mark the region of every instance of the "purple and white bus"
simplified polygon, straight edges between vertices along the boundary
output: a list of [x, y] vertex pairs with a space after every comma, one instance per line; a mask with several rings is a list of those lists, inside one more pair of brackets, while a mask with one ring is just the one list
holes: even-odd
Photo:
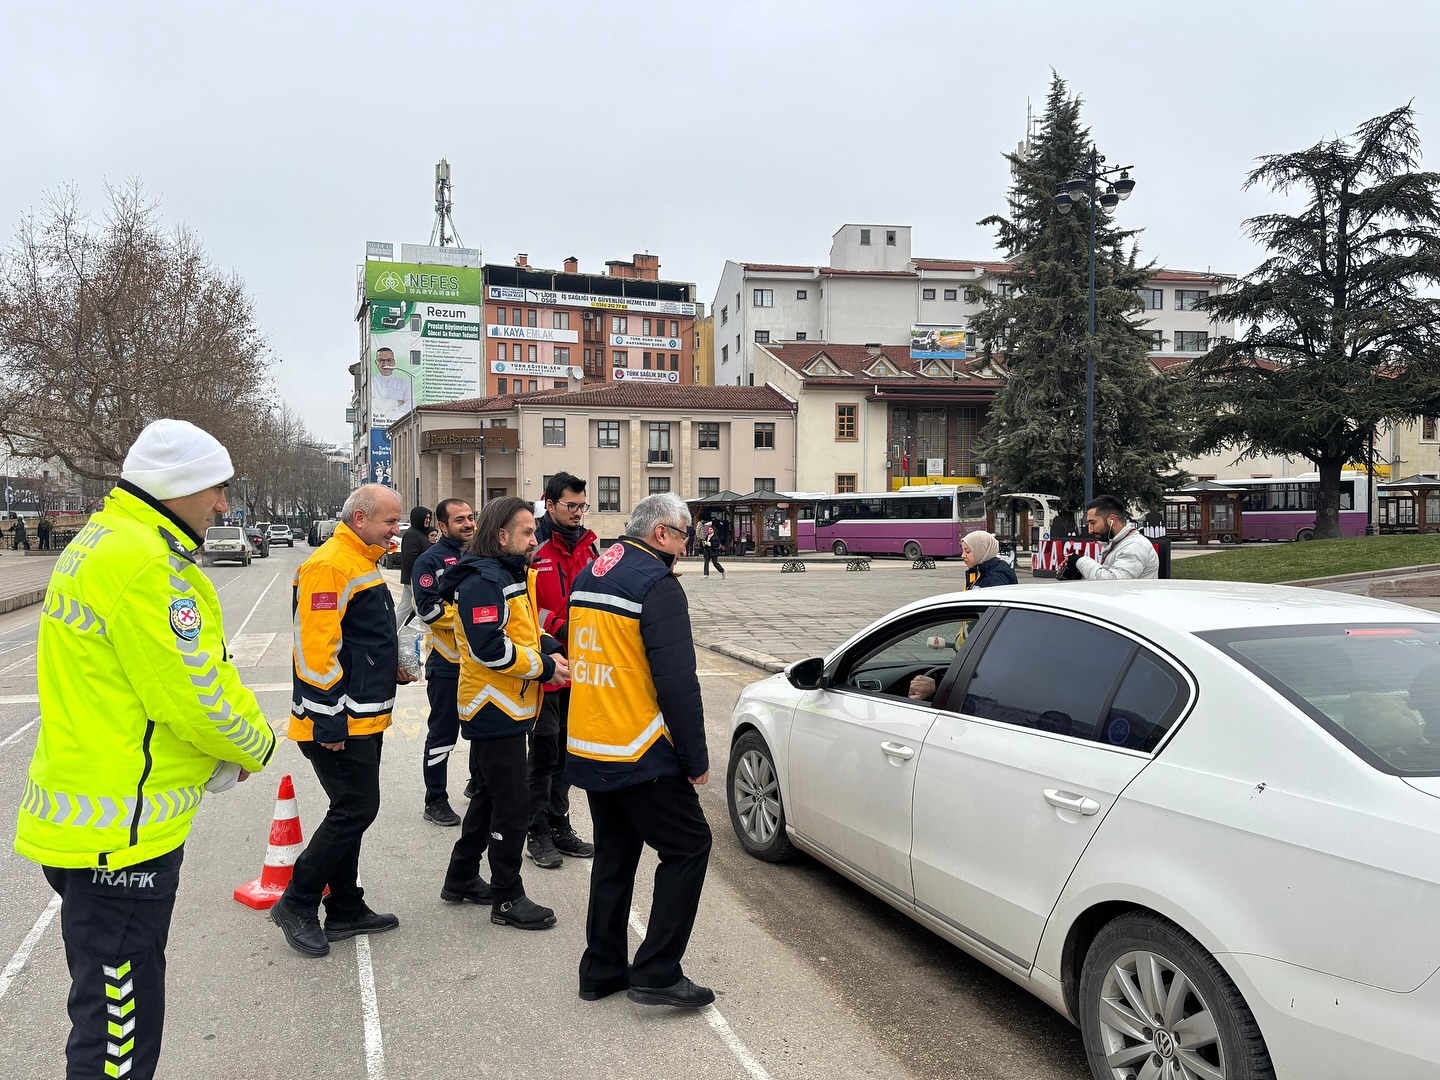
[[968, 532], [987, 527], [983, 490], [980, 486], [930, 485], [888, 492], [826, 495], [815, 506], [814, 550], [837, 554], [902, 554], [907, 558], [959, 556], [962, 537]]
[[[1244, 541], [1275, 540], [1309, 541], [1314, 535], [1316, 494], [1318, 487], [1318, 472], [1289, 477], [1220, 481], [1215, 483], [1247, 489], [1241, 504], [1241, 532]], [[1347, 537], [1365, 535], [1368, 480], [1363, 472], [1347, 470], [1341, 473], [1340, 492], [1340, 534]]]

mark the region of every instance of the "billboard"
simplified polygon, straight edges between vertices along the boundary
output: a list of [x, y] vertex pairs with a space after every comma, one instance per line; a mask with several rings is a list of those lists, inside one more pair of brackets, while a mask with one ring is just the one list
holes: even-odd
[[479, 268], [439, 266], [411, 263], [368, 260], [365, 265], [365, 296], [372, 300], [453, 302], [458, 304], [477, 305], [482, 301], [482, 273]]
[[490, 361], [490, 370], [494, 375], [529, 376], [557, 379], [583, 379], [583, 368], [578, 366], [504, 361]]
[[911, 325], [910, 356], [915, 359], [955, 359], [962, 360], [966, 358], [966, 329], [962, 326]]
[[367, 482], [393, 486], [393, 478], [391, 456], [391, 444], [385, 430], [372, 428], [370, 432], [370, 446], [368, 475]]
[[371, 299], [369, 314], [370, 368], [370, 427], [384, 428], [416, 407], [479, 396], [481, 391], [482, 315], [480, 306], [422, 301]]
[[498, 301], [581, 307], [598, 309], [684, 316], [695, 316], [697, 307], [694, 303], [629, 297], [614, 297], [572, 292], [537, 290], [492, 285], [487, 288], [486, 297], [493, 301]]
[[618, 382], [624, 381], [635, 382], [639, 381], [660, 382], [675, 384], [679, 382], [679, 373], [675, 371], [667, 371], [614, 367], [613, 372], [613, 379]]

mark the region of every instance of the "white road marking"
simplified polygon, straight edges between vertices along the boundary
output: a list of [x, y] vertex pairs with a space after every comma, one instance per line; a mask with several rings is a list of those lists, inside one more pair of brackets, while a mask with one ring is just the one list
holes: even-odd
[[[718, 1009], [712, 1004], [698, 1010], [752, 1080], [774, 1080], [771, 1076], [752, 1054], [735, 1033]], [[647, 928], [632, 907], [629, 918], [629, 924], [642, 939], [646, 936]]]
[[39, 652], [31, 654], [13, 662], [0, 670], [0, 676], [21, 665], [35, 660]]
[[276, 638], [277, 633], [256, 633], [258, 634], [236, 635], [229, 643], [232, 663], [238, 668], [252, 668], [258, 666], [264, 655]]
[[369, 1080], [385, 1080], [386, 1074], [383, 1041], [368, 934], [355, 937], [358, 974], [360, 979], [361, 1005], [364, 1024], [364, 1037], [367, 1073]]
[[61, 904], [61, 896], [55, 895], [30, 930], [9, 962], [0, 974], [0, 999], [2, 999], [10, 986], [22, 969], [50, 923], [58, 912]]
[[243, 634], [246, 627], [255, 614], [269, 590], [280, 576], [280, 572], [277, 571], [266, 585], [245, 619], [235, 633], [236, 638]]
[[38, 695], [33, 694], [29, 695], [0, 695], [0, 706], [6, 705], [27, 704], [39, 704], [39, 699]]
[[5, 747], [17, 741], [22, 735], [39, 721], [40, 717], [35, 717], [8, 736], [4, 740], [0, 740], [0, 747]]

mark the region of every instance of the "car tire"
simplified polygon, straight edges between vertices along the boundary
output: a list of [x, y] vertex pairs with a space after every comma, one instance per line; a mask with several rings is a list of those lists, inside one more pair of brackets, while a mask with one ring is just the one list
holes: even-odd
[[764, 739], [758, 732], [748, 731], [740, 736], [732, 746], [728, 765], [726, 793], [732, 827], [746, 853], [763, 861], [784, 862], [795, 858], [799, 853], [786, 835], [784, 807], [772, 754]]
[[[1098, 1077], [1138, 1075], [1146, 1063], [1201, 1062], [1228, 1080], [1273, 1080], [1275, 1073], [1259, 1026], [1235, 984], [1204, 947], [1171, 922], [1153, 914], [1136, 912], [1117, 918], [1102, 928], [1089, 947], [1082, 968], [1079, 992], [1080, 1027], [1091, 1070]], [[1176, 1001], [1169, 998], [1181, 979], [1186, 989]], [[1161, 985], [1143, 976], [1158, 973]]]
[[1314, 540], [1314, 530], [1310, 528], [1304, 528], [1299, 531], [1295, 538], [1297, 542], [1307, 542]]
[[837, 540], [833, 542], [831, 550], [835, 556], [842, 557], [848, 555], [848, 547], [842, 540]]
[[920, 544], [914, 541], [910, 541], [905, 544], [903, 550], [904, 558], [914, 561], [923, 557], [923, 550]]

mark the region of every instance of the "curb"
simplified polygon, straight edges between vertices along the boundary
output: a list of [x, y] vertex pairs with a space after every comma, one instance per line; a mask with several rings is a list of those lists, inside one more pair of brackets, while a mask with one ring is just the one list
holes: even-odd
[[1306, 579], [1301, 579], [1276, 583], [1281, 585], [1306, 587], [1391, 577], [1440, 572], [1440, 564], [1424, 564], [1416, 566], [1391, 568], [1382, 570], [1366, 571]]
[[47, 589], [43, 587], [0, 599], [0, 614], [8, 613], [21, 608], [40, 603], [44, 600]]
[[773, 673], [781, 672], [789, 663], [770, 655], [742, 647], [720, 642], [700, 645], [711, 651], [743, 662], [757, 668]]

